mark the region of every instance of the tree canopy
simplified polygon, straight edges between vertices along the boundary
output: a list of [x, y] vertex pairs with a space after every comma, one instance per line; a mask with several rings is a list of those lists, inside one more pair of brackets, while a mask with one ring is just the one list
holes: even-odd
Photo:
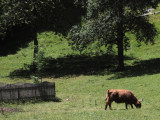
[[118, 59], [119, 63], [118, 66], [118, 70], [123, 70], [124, 68], [124, 58], [123, 51], [126, 45], [129, 45], [129, 39], [126, 35], [127, 32], [131, 32], [131, 33], [135, 34], [137, 42], [143, 42], [147, 43], [149, 42], [154, 43], [154, 38], [157, 34], [157, 30], [153, 24], [149, 22], [149, 18], [145, 16], [140, 16], [145, 13], [148, 8], [156, 8], [160, 0], [153, 0], [149, 1], [143, 0], [115, 0], [117, 1], [111, 0], [88, 0], [87, 10], [87, 14], [83, 23], [73, 27], [71, 31], [70, 40], [71, 38], [71, 45], [75, 47], [74, 48], [79, 50], [81, 51], [85, 49], [88, 45], [98, 40], [100, 46], [101, 45], [105, 45], [106, 47], [115, 45], [116, 43], [118, 50]]
[[39, 31], [48, 30], [53, 30], [59, 32], [64, 32], [64, 31], [69, 29], [70, 27], [81, 19], [81, 15], [84, 14], [84, 9], [82, 9], [82, 5], [78, 2], [80, 2], [80, 0], [76, 2], [76, 0], [72, 0], [68, 1], [64, 0], [22, 0], [24, 1], [18, 0], [4, 0], [3, 2], [2, 0], [3, 12], [3, 13], [1, 17], [3, 21], [3, 27], [8, 29], [8, 28], [13, 26], [25, 24], [29, 24], [31, 25]]
[[[0, 39], [4, 38], [3, 42], [1, 39], [1, 45], [7, 43], [6, 46], [11, 43], [10, 39], [15, 39], [11, 41], [13, 45], [14, 41], [22, 44], [25, 43], [26, 39], [24, 38], [22, 39], [23, 36], [27, 36], [28, 35], [23, 35], [27, 33], [30, 38], [27, 37], [27, 39], [36, 39], [36, 35], [38, 31], [39, 32], [51, 30], [58, 33], [59, 32], [63, 34], [66, 34], [69, 29], [75, 24], [81, 20], [81, 16], [85, 14], [84, 4], [84, 0], [68, 0], [70, 1], [64, 0], [22, 0], [24, 1], [18, 0], [1, 0], [0, 4], [0, 10], [1, 8], [0, 15], [0, 33], [1, 31]], [[23, 33], [18, 35], [18, 32], [22, 32], [20, 31], [24, 31]], [[19, 47], [19, 45], [14, 44], [16, 45], [12, 47]], [[9, 47], [5, 47], [5, 49], [7, 48]], [[7, 34], [6, 36], [4, 35]]]
[[[59, 32], [63, 34], [65, 34], [71, 27], [73, 25], [80, 21], [83, 14], [85, 14], [85, 10], [82, 6], [83, 0], [2, 0], [1, 5], [2, 3], [2, 13], [0, 16], [1, 19], [0, 24], [0, 29], [3, 35], [4, 35], [11, 32], [10, 31], [17, 30], [18, 27], [20, 31], [22, 28], [26, 28], [31, 31], [31, 34], [29, 35], [34, 42], [34, 62], [36, 58], [36, 54], [38, 54], [38, 46], [37, 33], [39, 32], [51, 30], [55, 32]], [[3, 42], [1, 43], [5, 43], [7, 42]], [[21, 36], [23, 35], [18, 35]], [[11, 37], [6, 37], [9, 38]], [[9, 44], [11, 43], [6, 43]]]

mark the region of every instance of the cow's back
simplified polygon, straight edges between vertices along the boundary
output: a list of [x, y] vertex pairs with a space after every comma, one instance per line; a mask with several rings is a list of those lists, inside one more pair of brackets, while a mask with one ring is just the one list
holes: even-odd
[[136, 100], [133, 99], [135, 99], [134, 95], [130, 90], [120, 89], [109, 89], [108, 93], [109, 95], [109, 97], [111, 101], [115, 101], [117, 103], [125, 103], [123, 102], [128, 103], [132, 103]]

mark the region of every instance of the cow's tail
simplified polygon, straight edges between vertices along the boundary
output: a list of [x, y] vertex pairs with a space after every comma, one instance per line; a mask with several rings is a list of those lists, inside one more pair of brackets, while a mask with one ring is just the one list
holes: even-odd
[[109, 90], [107, 90], [106, 95], [105, 102], [107, 99], [109, 94]]

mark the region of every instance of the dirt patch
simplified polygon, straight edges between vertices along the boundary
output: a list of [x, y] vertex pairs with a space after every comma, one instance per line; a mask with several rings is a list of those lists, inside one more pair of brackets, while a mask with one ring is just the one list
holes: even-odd
[[16, 108], [10, 108], [4, 107], [0, 107], [0, 112], [2, 113], [15, 112], [22, 112], [24, 111]]

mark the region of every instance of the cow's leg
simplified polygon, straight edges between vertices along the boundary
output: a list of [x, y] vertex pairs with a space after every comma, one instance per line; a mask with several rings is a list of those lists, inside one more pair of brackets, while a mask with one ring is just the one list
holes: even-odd
[[112, 110], [111, 106], [111, 102], [106, 102], [105, 109], [106, 111], [108, 104], [111, 111]]
[[126, 109], [128, 109], [127, 105], [129, 104], [125, 103]]
[[108, 96], [107, 101], [105, 107], [105, 109], [106, 111], [108, 104], [110, 108], [110, 101]]
[[112, 110], [111, 105], [111, 103], [109, 103], [109, 107], [111, 111]]
[[105, 110], [106, 110], [108, 105], [110, 104], [107, 102], [106, 101]]
[[130, 104], [132, 109], [133, 109], [133, 105], [131, 104]]

